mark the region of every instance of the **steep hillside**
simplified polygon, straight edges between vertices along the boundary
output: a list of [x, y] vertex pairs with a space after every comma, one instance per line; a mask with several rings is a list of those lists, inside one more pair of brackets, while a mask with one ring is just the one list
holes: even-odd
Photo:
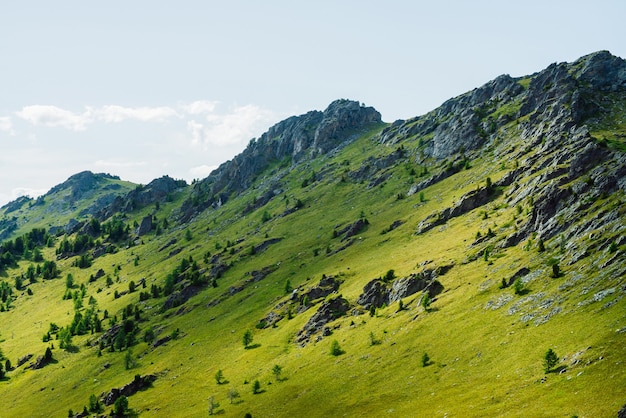
[[[7, 360], [0, 386], [5, 416], [84, 416], [122, 412], [143, 416], [320, 416], [615, 416], [626, 402], [626, 318], [625, 207], [626, 62], [603, 51], [520, 78], [501, 76], [479, 88], [452, 99], [426, 115], [385, 125], [375, 110], [345, 99], [334, 102], [325, 110], [290, 118], [276, 125], [205, 179], [189, 186], [166, 177], [121, 194], [83, 217], [80, 228], [50, 231], [50, 226], [67, 225], [68, 219], [35, 223], [37, 206], [20, 200], [3, 207], [27, 221], [0, 248], [0, 349]], [[74, 207], [90, 206], [94, 200], [81, 198]]]

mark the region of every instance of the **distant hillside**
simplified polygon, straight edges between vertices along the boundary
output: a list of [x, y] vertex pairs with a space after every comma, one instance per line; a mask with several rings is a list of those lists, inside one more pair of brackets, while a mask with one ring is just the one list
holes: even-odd
[[459, 417], [615, 416], [626, 412], [626, 297], [626, 61], [602, 50], [570, 63], [559, 63], [526, 77], [501, 76], [423, 115], [387, 124], [375, 109], [350, 100], [336, 100], [323, 111], [312, 111], [276, 124], [233, 159], [193, 185], [164, 176], [144, 186], [131, 184], [106, 174], [78, 173], [39, 199], [20, 198], [0, 209], [0, 372], [3, 417], [93, 416], [202, 417], [209, 415], [268, 417], [390, 416]]

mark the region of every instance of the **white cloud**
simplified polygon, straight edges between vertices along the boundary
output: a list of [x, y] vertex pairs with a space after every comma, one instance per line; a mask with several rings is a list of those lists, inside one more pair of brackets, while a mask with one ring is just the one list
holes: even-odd
[[192, 139], [192, 144], [197, 145], [202, 144], [203, 140], [203, 132], [204, 128], [202, 124], [195, 121], [196, 120], [192, 120], [187, 122], [187, 128], [191, 135]]
[[15, 114], [21, 118], [29, 122], [34, 125], [40, 125], [50, 127], [62, 127], [69, 130], [78, 131], [84, 130], [88, 124], [93, 121], [93, 116], [89, 107], [83, 114], [78, 114], [55, 106], [47, 105], [32, 105], [21, 108], [23, 109]]
[[23, 196], [27, 196], [33, 198], [39, 197], [44, 194], [49, 190], [45, 189], [37, 189], [29, 188], [20, 187], [12, 189], [11, 194], [11, 201]]
[[244, 144], [264, 130], [272, 123], [276, 120], [277, 115], [272, 111], [253, 105], [246, 105], [232, 108], [230, 112], [225, 114], [209, 114], [206, 118], [206, 124], [202, 124], [194, 120], [188, 122], [187, 126], [188, 130], [192, 137], [192, 143], [195, 145], [202, 145], [205, 150], [211, 147], [220, 147]]
[[116, 161], [98, 160], [94, 162], [94, 166], [104, 169], [117, 169], [124, 168], [143, 167], [147, 165], [147, 162], [143, 161]]
[[155, 107], [125, 107], [117, 105], [106, 105], [94, 111], [96, 118], [108, 123], [118, 123], [128, 119], [141, 121], [144, 122], [164, 122], [173, 117], [181, 117], [173, 108], [165, 106]]
[[213, 166], [205, 165], [200, 165], [202, 166], [192, 167], [189, 171], [191, 177], [195, 179], [199, 179], [207, 177], [210, 173], [218, 167], [217, 165], [211, 165]]
[[[180, 118], [182, 117], [174, 108], [165, 106], [151, 107], [127, 107], [116, 105], [108, 105], [97, 108], [86, 106], [84, 112], [80, 113], [76, 113], [53, 105], [31, 105], [21, 108], [23, 109], [15, 114], [30, 123], [37, 126], [56, 127], [62, 127], [69, 130], [76, 131], [82, 131], [86, 129], [88, 125], [98, 121], [109, 123], [118, 123], [128, 120], [134, 120], [142, 122], [153, 122], [162, 123], [167, 121], [172, 118]], [[6, 124], [1, 119], [0, 123]], [[1, 129], [5, 125], [0, 125]]]
[[193, 115], [204, 114], [208, 114], [214, 112], [219, 102], [215, 101], [199, 100], [188, 104], [184, 104], [180, 105], [184, 112]]
[[12, 121], [10, 117], [0, 117], [0, 132], [5, 132], [12, 136], [15, 136], [15, 130], [14, 132]]

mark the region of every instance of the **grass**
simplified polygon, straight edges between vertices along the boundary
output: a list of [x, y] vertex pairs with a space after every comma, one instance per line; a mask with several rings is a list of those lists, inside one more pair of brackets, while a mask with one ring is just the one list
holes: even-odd
[[[67, 326], [73, 318], [72, 301], [62, 301], [66, 273], [72, 273], [78, 286], [100, 268], [115, 279], [115, 266], [122, 266], [114, 285], [106, 288], [105, 277], [87, 285], [87, 298], [94, 295], [100, 309], [117, 315], [129, 303], [138, 304], [143, 311], [142, 331], [152, 326], [161, 337], [179, 329], [179, 337], [156, 349], [142, 342], [132, 348], [137, 365], [126, 371], [123, 352], [101, 352], [85, 344], [92, 336], [74, 337], [78, 353], [53, 350], [58, 362], [40, 370], [15, 369], [0, 385], [6, 416], [67, 416], [68, 408], [80, 412], [92, 393], [97, 395], [132, 381], [136, 374], [157, 374], [153, 387], [129, 397], [130, 407], [143, 416], [207, 416], [207, 399], [213, 395], [225, 416], [298, 416], [305, 410], [308, 416], [554, 416], [611, 416], [624, 402], [622, 390], [626, 385], [624, 341], [624, 300], [619, 292], [604, 301], [587, 303], [595, 292], [624, 284], [618, 275], [602, 280], [593, 262], [609, 258], [595, 253], [583, 262], [568, 265], [569, 253], [562, 256], [563, 278], [551, 279], [546, 262], [558, 253], [557, 241], [547, 241], [544, 255], [520, 245], [504, 249], [495, 245], [529, 218], [505, 203], [509, 188], [498, 199], [420, 235], [414, 234], [421, 219], [450, 206], [490, 177], [494, 183], [508, 172], [500, 168], [506, 149], [520, 145], [513, 136], [491, 152], [472, 155], [471, 167], [425, 189], [426, 202], [421, 202], [417, 194], [398, 201], [396, 197], [414, 182], [404, 161], [386, 168], [387, 180], [371, 189], [366, 182], [340, 181], [345, 170], [355, 171], [370, 156], [381, 158], [395, 150], [372, 142], [381, 127], [376, 127], [333, 156], [319, 158], [291, 169], [277, 164], [274, 174], [260, 175], [252, 188], [217, 210], [203, 211], [190, 225], [172, 226], [161, 235], [149, 234], [140, 238], [143, 243], [97, 259], [89, 270], [71, 267], [72, 259], [60, 260], [61, 278], [31, 285], [34, 296], [20, 295], [11, 310], [0, 314], [1, 349], [13, 362], [25, 353], [43, 354], [47, 345], [40, 340], [50, 321]], [[418, 305], [419, 294], [404, 298], [404, 310], [398, 311], [396, 304], [378, 309], [377, 315], [347, 315], [331, 323], [332, 335], [300, 347], [292, 341], [320, 305], [277, 323], [277, 328], [255, 329], [256, 323], [286, 298], [283, 287], [288, 278], [294, 288], [314, 286], [324, 274], [342, 275], [341, 295], [354, 303], [366, 283], [392, 269], [400, 277], [450, 263], [455, 266], [439, 279], [446, 290], [435, 298], [428, 313]], [[203, 255], [208, 252], [233, 265], [218, 281], [218, 288], [207, 287], [179, 308], [160, 313], [164, 298], [139, 302], [139, 291], [113, 299], [114, 291], [127, 291], [129, 281], [161, 284], [183, 257], [193, 257], [204, 269]], [[332, 231], [357, 220], [364, 213], [370, 226], [355, 237], [353, 245], [332, 255], [326, 255], [325, 248], [338, 249], [342, 244]], [[285, 192], [250, 214], [241, 215], [248, 203], [270, 186], [274, 175], [281, 174]], [[513, 288], [499, 289], [501, 279], [510, 277], [523, 266], [533, 272], [524, 296], [513, 295]], [[565, 374], [543, 373], [542, 356], [552, 346], [564, 358]], [[497, 236], [481, 245], [493, 246], [488, 262], [468, 256], [484, 248], [472, 245], [478, 231], [485, 233], [489, 227]], [[241, 292], [225, 297], [231, 286], [242, 286], [251, 276], [250, 272], [268, 266], [279, 267], [261, 281], [249, 283]], [[185, 191], [160, 207], [158, 217], [172, 216], [186, 195]], [[276, 236], [283, 240], [252, 256], [248, 248]], [[255, 349], [243, 348], [243, 332], [253, 329]], [[126, 222], [138, 221], [154, 209], [150, 206], [128, 216]], [[279, 216], [299, 198], [305, 206], [290, 215]], [[309, 186], [300, 187], [312, 170], [323, 175]], [[543, 324], [534, 322], [557, 306], [561, 311]], [[506, 296], [511, 299], [498, 309], [487, 308], [490, 302]], [[418, 153], [419, 137], [405, 144], [408, 153]], [[589, 210], [620, 202], [617, 193]], [[331, 341], [337, 340], [344, 354], [330, 356]], [[217, 385], [213, 376], [221, 369], [228, 384]], [[241, 396], [235, 404], [228, 401], [228, 392], [235, 389]], [[385, 234], [380, 233], [398, 219], [404, 224]], [[432, 364], [422, 368], [422, 353], [428, 352]], [[271, 371], [275, 364], [282, 366], [281, 381]], [[253, 395], [252, 385], [258, 379], [263, 393]], [[9, 270], [8, 277], [25, 270], [28, 263], [22, 263], [19, 270]], [[559, 288], [578, 274], [586, 278]], [[54, 258], [54, 249], [45, 250], [46, 259]], [[177, 243], [159, 252], [174, 237]], [[572, 365], [569, 360], [578, 355], [581, 362]], [[185, 230], [191, 230], [192, 240], [185, 240]], [[372, 332], [381, 343], [371, 345]], [[265, 212], [271, 215], [267, 222], [261, 221]], [[235, 244], [224, 250], [227, 240]], [[182, 252], [169, 257], [174, 248]]]

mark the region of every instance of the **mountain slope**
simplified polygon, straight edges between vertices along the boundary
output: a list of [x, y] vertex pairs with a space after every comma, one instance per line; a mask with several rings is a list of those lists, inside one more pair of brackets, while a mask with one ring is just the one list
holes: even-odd
[[[2, 281], [12, 288], [0, 311], [1, 350], [14, 366], [27, 353], [34, 357], [10, 371], [0, 385], [6, 416], [63, 416], [89, 408], [90, 398], [110, 403], [123, 386], [131, 408], [141, 416], [205, 416], [209, 410], [228, 416], [386, 416], [614, 416], [624, 403], [626, 339], [624, 236], [626, 62], [605, 52], [600, 52], [517, 79], [505, 75], [451, 100], [424, 116], [382, 125], [378, 112], [350, 101], [335, 101], [323, 112], [312, 112], [280, 122], [206, 179], [191, 186], [171, 183], [171, 191], [142, 198], [131, 192], [98, 212], [88, 228], [58, 237], [51, 246], [38, 245], [33, 236], [22, 239], [38, 247], [44, 259], [57, 261], [58, 277], [27, 280], [33, 257], [15, 253], [16, 262], [5, 267]], [[557, 362], [547, 373], [542, 363], [549, 348], [557, 352]], [[34, 361], [53, 345], [51, 361]], [[13, 282], [25, 275], [19, 290]], [[3, 252], [14, 250], [17, 238]], [[145, 221], [151, 226], [137, 235]]]

